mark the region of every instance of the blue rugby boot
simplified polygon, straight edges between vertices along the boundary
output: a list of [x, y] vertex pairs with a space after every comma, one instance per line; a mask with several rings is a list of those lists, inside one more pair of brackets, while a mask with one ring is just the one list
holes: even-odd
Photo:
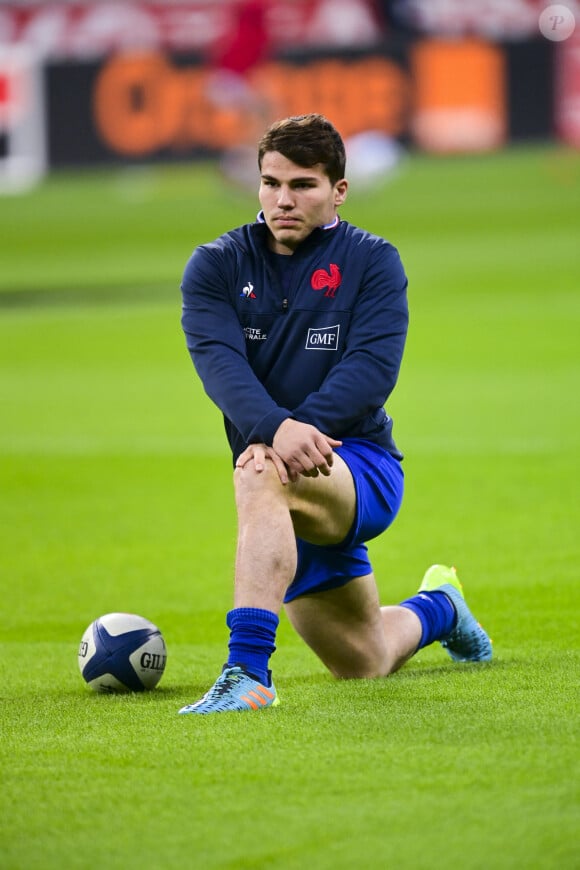
[[459, 662], [475, 662], [490, 661], [492, 657], [492, 642], [488, 635], [474, 617], [465, 602], [462, 585], [457, 577], [455, 569], [440, 565], [433, 565], [427, 571], [420, 586], [419, 591], [440, 591], [445, 593], [453, 603], [457, 614], [457, 622], [450, 634], [439, 641], [453, 660]]
[[259, 710], [280, 704], [274, 684], [266, 687], [251, 675], [240, 665], [230, 666], [224, 665], [222, 673], [206, 694], [198, 701], [179, 710], [179, 714], [206, 714], [235, 711]]

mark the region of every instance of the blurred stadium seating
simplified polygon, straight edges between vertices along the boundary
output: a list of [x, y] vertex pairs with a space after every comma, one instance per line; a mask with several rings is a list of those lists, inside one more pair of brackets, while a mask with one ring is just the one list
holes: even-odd
[[[580, 147], [580, 27], [566, 39], [555, 38], [541, 34], [538, 20], [546, 4], [537, 0], [506, 0], [502, 4], [464, 3], [456, 0], [297, 0], [289, 5], [281, 0], [175, 0], [171, 2], [9, 2], [0, 5], [0, 188], [8, 191], [34, 183], [46, 168], [188, 160], [220, 154], [251, 140], [269, 118], [317, 110], [329, 116], [347, 138], [371, 132], [375, 149], [379, 141], [435, 152], [456, 153], [495, 149], [513, 141], [558, 139]], [[27, 52], [27, 64], [14, 67], [14, 47]], [[577, 3], [569, 4], [578, 21]]]

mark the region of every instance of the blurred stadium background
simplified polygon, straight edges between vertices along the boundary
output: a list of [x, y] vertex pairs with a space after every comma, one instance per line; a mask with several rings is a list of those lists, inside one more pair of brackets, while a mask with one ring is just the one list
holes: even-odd
[[0, 192], [24, 190], [52, 170], [75, 167], [131, 166], [228, 154], [225, 170], [244, 179], [244, 146], [251, 145], [269, 118], [315, 110], [327, 114], [351, 142], [352, 170], [388, 169], [398, 152], [394, 144], [431, 153], [485, 152], [523, 141], [558, 139], [574, 147], [580, 146], [580, 27], [572, 34], [561, 9], [567, 8], [572, 21], [579, 8], [573, 0], [549, 7], [541, 29], [546, 0], [503, 0], [499, 2], [448, 0], [189, 0], [116, 2], [3, 1], [0, 5]]

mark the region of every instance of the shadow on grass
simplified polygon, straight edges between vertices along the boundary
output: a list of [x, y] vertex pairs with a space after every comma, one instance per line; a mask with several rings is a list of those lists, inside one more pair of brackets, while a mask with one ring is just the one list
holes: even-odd
[[56, 288], [44, 290], [30, 289], [0, 291], [0, 310], [33, 308], [68, 307], [72, 306], [76, 307], [100, 305], [126, 304], [158, 301], [174, 303], [176, 295], [175, 285], [158, 282], [142, 283], [138, 286], [130, 285], [105, 286], [71, 287]]
[[437, 678], [454, 678], [462, 671], [469, 673], [483, 672], [491, 669], [510, 668], [518, 663], [511, 661], [496, 660], [489, 662], [420, 664], [412, 667], [406, 667], [387, 677], [348, 679], [338, 679], [329, 674], [294, 674], [290, 676], [283, 676], [276, 681], [278, 685], [290, 688], [294, 686], [338, 685], [342, 686], [369, 685], [379, 682], [398, 682], [413, 681]]

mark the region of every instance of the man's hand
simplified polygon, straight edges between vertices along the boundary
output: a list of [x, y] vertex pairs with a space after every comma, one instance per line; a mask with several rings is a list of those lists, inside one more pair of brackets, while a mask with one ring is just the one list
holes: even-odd
[[283, 461], [277, 454], [273, 448], [263, 443], [251, 444], [241, 453], [236, 462], [236, 468], [242, 468], [250, 462], [254, 463], [255, 471], [259, 473], [264, 470], [267, 459], [272, 461], [278, 473], [281, 483], [285, 485], [289, 482], [290, 478], [288, 471]]
[[283, 462], [288, 471], [291, 480], [296, 480], [299, 474], [309, 477], [316, 477], [320, 473], [326, 476], [330, 475], [333, 462], [333, 448], [339, 446], [343, 443], [322, 433], [312, 425], [287, 418], [279, 427], [275, 434], [272, 445], [274, 452]]

